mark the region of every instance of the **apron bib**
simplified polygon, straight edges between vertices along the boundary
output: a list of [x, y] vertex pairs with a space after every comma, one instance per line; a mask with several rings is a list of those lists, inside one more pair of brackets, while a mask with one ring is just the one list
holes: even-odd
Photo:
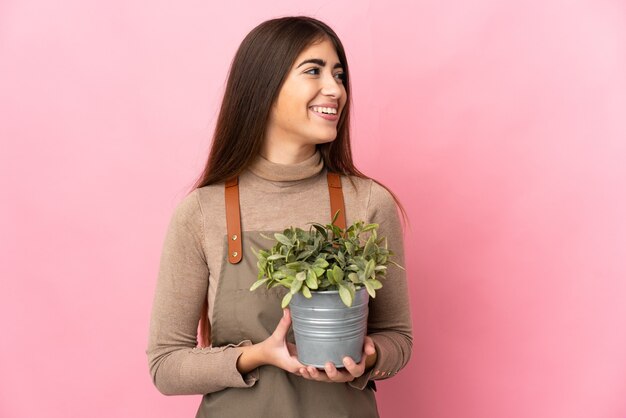
[[[269, 290], [264, 285], [252, 292], [248, 289], [258, 277], [257, 258], [249, 248], [267, 248], [271, 242], [260, 235], [272, 236], [276, 231], [247, 231], [242, 235], [240, 229], [237, 177], [226, 182], [226, 204], [228, 232], [223, 241], [223, 251], [227, 252], [229, 261], [222, 264], [214, 305], [211, 327], [211, 342], [214, 347], [238, 343], [243, 340], [250, 340], [253, 344], [260, 343], [271, 335], [282, 316], [281, 301], [288, 289], [280, 285]], [[264, 417], [277, 418], [316, 417], [333, 418], [360, 418], [379, 417], [372, 384], [361, 390], [352, 387], [346, 383], [330, 383], [308, 380], [271, 365], [259, 366], [259, 378], [253, 386], [248, 388], [229, 388], [204, 395], [195, 418]], [[345, 229], [345, 219], [340, 177], [333, 173], [328, 173], [329, 191], [331, 198], [331, 217], [340, 208], [340, 214], [335, 224]], [[290, 342], [295, 342], [291, 328], [286, 338]], [[243, 255], [242, 248], [248, 249]]]

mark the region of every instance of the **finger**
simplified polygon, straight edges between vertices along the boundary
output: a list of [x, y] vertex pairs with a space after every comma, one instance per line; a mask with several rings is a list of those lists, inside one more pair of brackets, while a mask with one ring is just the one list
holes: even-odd
[[365, 360], [367, 356], [363, 355], [360, 363], [356, 363], [351, 357], [344, 357], [343, 363], [348, 373], [354, 378], [359, 377], [362, 375], [365, 369]]
[[325, 370], [327, 375], [330, 380], [336, 382], [345, 381], [332, 362], [327, 362], [325, 365]]
[[299, 370], [300, 376], [306, 379], [307, 379], [311, 380], [312, 378], [308, 372], [306, 367], [301, 367]]
[[364, 348], [364, 350], [365, 354], [369, 356], [375, 353], [375, 346], [370, 337], [369, 341], [366, 341]]
[[309, 375], [313, 380], [320, 381], [327, 381], [328, 379], [314, 367], [312, 366], [307, 366], [307, 371]]

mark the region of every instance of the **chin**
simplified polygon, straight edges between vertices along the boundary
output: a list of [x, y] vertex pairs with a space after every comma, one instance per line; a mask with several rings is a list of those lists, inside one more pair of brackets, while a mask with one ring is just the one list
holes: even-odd
[[317, 143], [320, 144], [332, 142], [336, 139], [336, 136], [335, 136], [331, 138], [319, 139]]
[[330, 133], [327, 135], [323, 135], [318, 137], [318, 141], [322, 143], [335, 141], [334, 140], [337, 138], [337, 131]]

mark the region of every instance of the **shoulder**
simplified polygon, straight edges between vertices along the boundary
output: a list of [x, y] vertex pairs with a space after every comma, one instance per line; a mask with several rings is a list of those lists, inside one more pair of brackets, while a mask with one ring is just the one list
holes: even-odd
[[197, 188], [184, 197], [175, 206], [171, 219], [171, 225], [187, 225], [194, 224], [201, 220], [201, 209], [198, 200]]
[[372, 178], [364, 178], [354, 175], [342, 175], [342, 187], [351, 192], [355, 192], [358, 199], [365, 203], [366, 207], [366, 211], [370, 218], [382, 215], [387, 215], [395, 213], [398, 209], [396, 202], [390, 190]]
[[370, 179], [369, 188], [369, 196], [367, 208], [367, 211], [370, 216], [375, 216], [397, 214], [398, 207], [394, 198], [390, 190], [385, 186], [379, 183], [375, 179]]
[[199, 188], [194, 191], [198, 204], [205, 215], [213, 213], [218, 210], [223, 211], [224, 207], [225, 185], [224, 181]]
[[348, 191], [356, 193], [358, 195], [369, 195], [372, 182], [372, 179], [368, 178], [364, 178], [354, 175], [346, 174], [341, 175], [342, 188]]
[[223, 212], [224, 204], [224, 183], [219, 183], [195, 189], [186, 195], [176, 206], [174, 212], [174, 219], [188, 223], [194, 223], [204, 218], [221, 209]]
[[395, 205], [395, 201], [388, 188], [382, 185], [373, 178], [364, 178], [354, 175], [342, 175], [342, 187], [347, 188], [355, 189], [357, 192], [366, 194], [368, 198], [368, 202], [376, 206], [385, 205], [389, 206], [390, 204]]

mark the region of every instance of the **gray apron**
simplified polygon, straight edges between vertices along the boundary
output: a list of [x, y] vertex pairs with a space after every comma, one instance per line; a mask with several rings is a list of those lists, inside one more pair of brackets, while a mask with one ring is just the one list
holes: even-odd
[[[344, 383], [330, 383], [308, 380], [271, 365], [259, 366], [259, 379], [253, 386], [246, 388], [229, 388], [204, 395], [195, 418], [263, 417], [274, 418], [318, 417], [329, 418], [360, 418], [379, 417], [377, 408], [372, 380], [362, 391]], [[252, 292], [248, 289], [258, 277], [257, 259], [250, 247], [257, 249], [270, 247], [272, 242], [260, 236], [260, 232], [271, 237], [275, 231], [245, 231], [241, 236], [242, 262], [232, 263], [225, 260], [220, 271], [211, 324], [211, 345], [217, 347], [249, 340], [254, 344], [262, 342], [272, 334], [282, 316], [281, 301], [287, 289], [281, 286], [268, 289], [264, 285]], [[224, 255], [228, 252], [228, 234], [224, 237], [223, 246]], [[286, 340], [295, 343], [291, 328]]]

